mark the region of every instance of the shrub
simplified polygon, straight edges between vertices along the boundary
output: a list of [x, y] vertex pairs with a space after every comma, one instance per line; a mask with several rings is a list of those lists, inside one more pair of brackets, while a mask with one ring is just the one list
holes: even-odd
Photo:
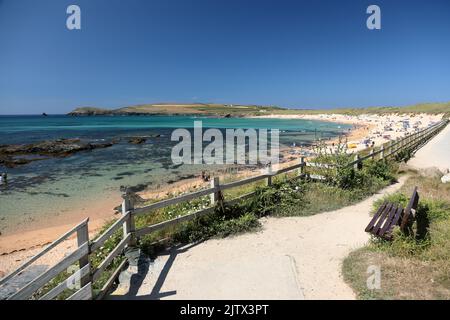
[[388, 161], [381, 161], [369, 160], [364, 163], [364, 168], [363, 170], [370, 176], [381, 179], [381, 180], [391, 182], [395, 182], [396, 179], [394, 173], [395, 169], [392, 163]]
[[412, 155], [412, 150], [410, 149], [403, 149], [394, 155], [394, 158], [396, 162], [402, 162], [402, 161], [406, 163], [407, 162], [411, 159]]
[[291, 214], [294, 210], [296, 211], [304, 205], [304, 194], [305, 184], [300, 180], [290, 180], [292, 181], [277, 182], [270, 186], [260, 187], [256, 189], [256, 194], [250, 202], [249, 205], [249, 211], [253, 212], [260, 217], [270, 214], [281, 215], [293, 215]]

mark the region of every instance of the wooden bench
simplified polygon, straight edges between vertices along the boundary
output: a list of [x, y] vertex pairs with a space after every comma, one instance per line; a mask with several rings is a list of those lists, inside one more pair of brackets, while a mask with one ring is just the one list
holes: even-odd
[[368, 225], [365, 229], [365, 231], [373, 235], [384, 239], [391, 240], [392, 238], [392, 232], [395, 226], [400, 226], [400, 229], [406, 234], [412, 234], [412, 224], [414, 220], [417, 207], [419, 200], [419, 195], [416, 187], [415, 187], [411, 198], [406, 208], [389, 202], [386, 202], [381, 205]]

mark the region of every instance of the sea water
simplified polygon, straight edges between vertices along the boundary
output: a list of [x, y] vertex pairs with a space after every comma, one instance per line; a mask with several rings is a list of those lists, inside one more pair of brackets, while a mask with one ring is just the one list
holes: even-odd
[[[38, 219], [40, 215], [61, 215], [70, 210], [85, 207], [99, 199], [112, 198], [117, 199], [120, 195], [120, 186], [138, 186], [137, 189], [150, 188], [157, 189], [184, 178], [190, 178], [198, 175], [205, 167], [201, 165], [173, 165], [170, 157], [171, 149], [176, 143], [171, 141], [171, 132], [177, 128], [193, 129], [194, 121], [202, 121], [203, 129], [214, 128], [225, 129], [229, 128], [280, 129], [280, 142], [282, 146], [307, 144], [318, 138], [332, 138], [348, 130], [349, 125], [299, 119], [239, 118], [218, 118], [183, 116], [109, 116], [77, 117], [61, 115], [49, 116], [0, 116], [0, 144], [20, 144], [65, 138], [78, 138], [90, 141], [110, 141], [116, 138], [119, 142], [108, 148], [82, 152], [63, 158], [53, 158], [37, 161], [15, 168], [0, 167], [0, 172], [8, 172], [8, 187], [0, 192], [0, 231], [5, 230], [12, 226], [29, 224]], [[128, 143], [129, 138], [135, 136], [144, 136], [149, 137], [145, 144], [135, 145]], [[218, 165], [205, 168], [210, 171], [224, 168]], [[111, 203], [111, 209], [119, 204]]]

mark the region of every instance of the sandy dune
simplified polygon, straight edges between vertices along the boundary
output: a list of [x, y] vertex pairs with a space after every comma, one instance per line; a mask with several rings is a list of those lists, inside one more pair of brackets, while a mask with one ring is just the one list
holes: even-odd
[[388, 193], [396, 192], [407, 178], [403, 177], [400, 182], [385, 189], [380, 193], [369, 198], [358, 204], [338, 210], [308, 217], [276, 218], [262, 219], [263, 228], [260, 232], [245, 234], [228, 239], [210, 240], [195, 246], [174, 249], [159, 257], [151, 264], [149, 269], [142, 272], [143, 279], [136, 279], [127, 295], [121, 287], [109, 298], [148, 299], [355, 299], [355, 295], [342, 279], [340, 273], [342, 261], [350, 251], [365, 244], [369, 237], [363, 230], [369, 221], [369, 213], [373, 201]]

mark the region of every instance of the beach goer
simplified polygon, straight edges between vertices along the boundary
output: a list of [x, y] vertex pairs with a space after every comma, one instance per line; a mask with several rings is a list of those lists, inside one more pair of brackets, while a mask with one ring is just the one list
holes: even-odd
[[7, 184], [7, 173], [2, 173], [0, 176], [0, 186], [6, 186]]
[[204, 171], [202, 171], [202, 179], [205, 183], [206, 182], [210, 180], [210, 174], [208, 174]]

